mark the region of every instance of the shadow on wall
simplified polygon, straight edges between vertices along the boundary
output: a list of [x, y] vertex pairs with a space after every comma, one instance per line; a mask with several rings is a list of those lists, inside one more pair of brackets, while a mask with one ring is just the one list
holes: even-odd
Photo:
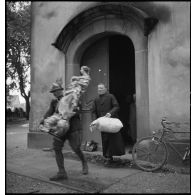
[[188, 31], [184, 28], [181, 28], [180, 32], [178, 33], [173, 34], [173, 36], [170, 35], [167, 41], [167, 45], [166, 43], [163, 47], [164, 59], [164, 64], [168, 64], [174, 68], [178, 66], [182, 66], [186, 68], [190, 68], [190, 37], [188, 40], [188, 33], [190, 33], [190, 31]]
[[190, 48], [187, 48], [183, 46], [179, 46], [171, 50], [170, 51], [168, 54], [168, 59], [167, 59], [169, 63], [172, 67], [175, 67], [180, 64], [181, 65], [185, 66], [186, 67], [190, 67]]
[[[37, 8], [39, 9], [36, 9], [36, 13], [39, 14], [41, 14], [44, 19], [48, 19], [48, 20], [54, 17], [57, 17], [58, 13], [57, 6], [56, 8], [54, 7], [49, 9], [49, 2], [39, 2]], [[44, 10], [44, 11], [42, 10], [43, 8]]]
[[164, 23], [169, 22], [171, 14], [170, 8], [168, 6], [162, 5], [156, 5], [155, 3], [151, 2], [145, 2], [147, 3], [141, 2], [135, 2], [137, 3], [132, 3], [130, 4], [137, 8], [138, 8], [145, 12], [151, 17], [157, 18], [159, 21], [164, 22]]
[[[176, 67], [177, 65], [181, 65], [185, 67], [190, 67], [190, 42], [188, 42], [188, 40], [190, 41], [190, 30], [180, 27], [181, 31], [174, 34], [172, 31], [170, 35], [168, 35], [169, 41], [168, 39], [167, 44], [164, 45], [163, 51], [166, 55], [165, 60], [165, 64], [169, 64], [173, 67]], [[170, 7], [169, 7], [165, 5], [158, 5], [154, 2], [145, 2], [147, 3], [141, 2], [135, 2], [130, 4], [137, 8], [142, 10], [152, 17], [158, 18], [157, 19], [161, 22], [168, 23], [170, 20], [171, 16], [171, 12]]]

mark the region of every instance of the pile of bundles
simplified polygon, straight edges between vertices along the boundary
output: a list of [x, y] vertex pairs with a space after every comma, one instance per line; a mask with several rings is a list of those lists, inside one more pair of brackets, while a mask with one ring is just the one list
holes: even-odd
[[82, 66], [80, 72], [81, 72], [81, 76], [74, 76], [71, 78], [71, 82], [64, 94], [64, 96], [60, 99], [58, 109], [59, 113], [56, 113], [49, 117], [44, 120], [44, 125], [40, 127], [40, 131], [46, 132], [59, 138], [60, 138], [66, 134], [69, 129], [69, 119], [76, 113], [73, 111], [77, 109], [79, 100], [80, 100], [81, 94], [85, 92], [90, 82], [89, 69], [87, 66]]

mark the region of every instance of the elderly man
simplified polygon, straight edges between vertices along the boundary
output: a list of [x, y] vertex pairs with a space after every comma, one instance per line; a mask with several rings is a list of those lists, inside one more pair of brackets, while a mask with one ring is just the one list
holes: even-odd
[[[87, 162], [80, 148], [81, 144], [81, 136], [82, 134], [80, 120], [79, 111], [79, 107], [77, 110], [73, 110], [77, 113], [70, 119], [70, 127], [67, 133], [61, 139], [63, 140], [58, 139], [55, 137], [53, 137], [53, 148], [55, 152], [55, 157], [59, 172], [54, 176], [49, 179], [53, 181], [54, 181], [66, 179], [68, 178], [65, 170], [64, 163], [64, 159], [62, 151], [63, 145], [64, 147], [64, 141], [68, 139], [70, 145], [73, 151], [77, 154], [80, 159], [82, 163], [82, 173], [84, 174], [88, 174], [88, 167]], [[62, 86], [58, 83], [53, 83], [52, 87], [50, 91], [54, 96], [56, 98], [51, 101], [50, 106], [48, 110], [39, 124], [43, 124], [45, 119], [55, 113], [58, 113], [58, 107], [59, 101], [63, 96], [63, 90]]]
[[[97, 118], [104, 116], [109, 117], [118, 118], [119, 105], [116, 99], [113, 94], [108, 93], [106, 88], [104, 84], [100, 83], [99, 85], [98, 83], [98, 91], [99, 97], [96, 98], [93, 103], [92, 110], [92, 119], [94, 120]], [[105, 165], [108, 166], [112, 163], [113, 157], [113, 156], [117, 156], [124, 155], [125, 153], [125, 149], [123, 140], [120, 131], [116, 133], [111, 133], [101, 132], [102, 143], [103, 155], [105, 158]]]

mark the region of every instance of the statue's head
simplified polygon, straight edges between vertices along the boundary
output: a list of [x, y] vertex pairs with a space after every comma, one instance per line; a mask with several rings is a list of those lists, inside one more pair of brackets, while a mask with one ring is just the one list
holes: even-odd
[[53, 83], [51, 87], [50, 92], [51, 93], [56, 97], [58, 98], [59, 97], [63, 95], [63, 94], [62, 79], [57, 79], [56, 82]]
[[90, 68], [86, 66], [82, 66], [80, 71], [82, 75], [84, 73], [85, 73], [89, 74], [90, 70]]

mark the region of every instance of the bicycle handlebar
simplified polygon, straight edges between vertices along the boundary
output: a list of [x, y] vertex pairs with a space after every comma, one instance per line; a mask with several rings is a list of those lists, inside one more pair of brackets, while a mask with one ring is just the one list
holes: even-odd
[[[166, 117], [163, 117], [161, 121], [161, 126], [162, 124], [163, 128], [166, 128], [165, 124], [172, 124], [169, 120], [168, 122]], [[168, 129], [169, 129], [169, 128], [168, 127]]]
[[171, 125], [173, 124], [173, 122], [167, 121], [166, 117], [163, 117], [161, 121], [161, 124], [163, 128], [163, 130], [162, 128], [163, 132], [167, 132], [178, 133], [189, 133], [191, 132], [181, 131], [173, 131], [172, 127], [170, 128], [166, 126], [166, 124]]

